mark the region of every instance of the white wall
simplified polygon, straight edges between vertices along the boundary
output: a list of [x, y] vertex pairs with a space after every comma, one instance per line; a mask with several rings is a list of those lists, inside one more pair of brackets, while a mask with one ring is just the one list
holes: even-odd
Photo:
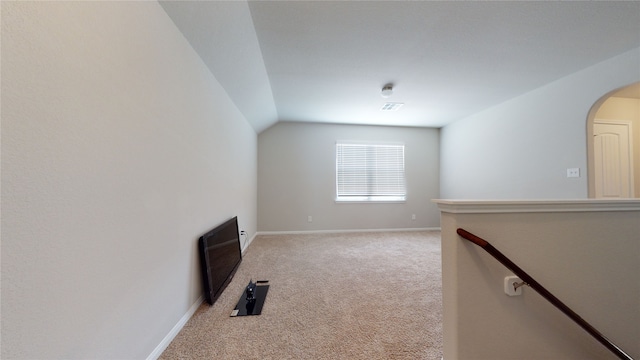
[[634, 168], [634, 187], [635, 197], [640, 197], [640, 99], [612, 97], [604, 102], [598, 110], [594, 119], [607, 120], [624, 120], [631, 121], [633, 134], [632, 133]]
[[[380, 229], [423, 228], [439, 226], [439, 211], [429, 200], [438, 197], [439, 191], [439, 133], [438, 129], [294, 123], [282, 122], [259, 134], [258, 139], [258, 231], [302, 231], [325, 230]], [[407, 189], [407, 203], [348, 204], [335, 202], [335, 144], [337, 140], [383, 141], [404, 142]], [[307, 216], [312, 216], [313, 222], [307, 222]], [[411, 220], [411, 214], [416, 214], [416, 220]]]
[[[589, 110], [604, 94], [640, 79], [640, 47], [551, 83], [533, 91], [454, 123], [441, 129], [441, 198], [503, 199], [510, 198], [586, 198], [588, 194], [587, 179], [587, 150], [586, 127]], [[566, 168], [580, 168], [581, 178], [566, 178]]]
[[640, 357], [640, 313], [637, 308], [640, 300], [639, 263], [640, 200], [622, 200], [606, 201], [582, 199], [566, 201], [533, 201], [526, 203], [513, 202], [451, 201], [442, 203], [443, 319], [444, 360], [495, 360], [616, 359], [614, 355], [532, 288], [524, 286], [522, 296], [509, 297], [504, 292], [504, 277], [514, 274], [480, 247], [458, 236], [455, 229], [462, 228], [486, 240], [581, 317], [634, 358]]
[[138, 359], [147, 357], [202, 295], [196, 244], [198, 236], [235, 214], [250, 237], [256, 232], [257, 175], [256, 134], [157, 2], [2, 2], [2, 359]]

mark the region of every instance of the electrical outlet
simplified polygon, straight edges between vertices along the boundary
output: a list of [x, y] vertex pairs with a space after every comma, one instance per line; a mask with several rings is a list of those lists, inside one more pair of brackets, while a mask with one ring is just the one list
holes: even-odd
[[567, 178], [576, 178], [580, 177], [580, 168], [567, 168]]
[[412, 220], [416, 220], [416, 215], [414, 214], [412, 214], [411, 218]]
[[308, 216], [308, 222], [310, 222], [311, 224], [312, 220], [312, 216]]

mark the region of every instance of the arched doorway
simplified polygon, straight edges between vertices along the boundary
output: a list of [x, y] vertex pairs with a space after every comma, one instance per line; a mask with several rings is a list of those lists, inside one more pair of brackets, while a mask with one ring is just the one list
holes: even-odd
[[640, 82], [638, 82], [606, 94], [594, 104], [589, 113], [587, 121], [588, 171], [588, 189], [590, 198], [621, 198], [640, 197]]

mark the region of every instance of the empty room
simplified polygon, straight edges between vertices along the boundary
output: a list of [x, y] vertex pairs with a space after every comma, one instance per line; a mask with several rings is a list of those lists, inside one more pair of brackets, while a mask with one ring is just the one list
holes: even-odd
[[[563, 359], [640, 359], [640, 145], [640, 2], [480, 1], [4, 1], [0, 2], [1, 209], [0, 358], [5, 359]], [[223, 233], [226, 248], [206, 244]], [[256, 293], [260, 294], [260, 311], [255, 312]]]

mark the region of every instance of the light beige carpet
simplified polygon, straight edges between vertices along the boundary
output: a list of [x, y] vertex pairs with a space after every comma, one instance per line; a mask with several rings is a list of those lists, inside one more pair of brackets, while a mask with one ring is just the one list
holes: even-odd
[[[440, 232], [419, 232], [355, 233], [257, 236], [246, 252], [241, 265], [232, 282], [212, 307], [204, 303], [187, 323], [162, 355], [160, 359], [440, 359], [442, 355], [442, 324]], [[250, 279], [269, 280], [270, 286], [262, 314], [257, 316], [229, 317]]]

